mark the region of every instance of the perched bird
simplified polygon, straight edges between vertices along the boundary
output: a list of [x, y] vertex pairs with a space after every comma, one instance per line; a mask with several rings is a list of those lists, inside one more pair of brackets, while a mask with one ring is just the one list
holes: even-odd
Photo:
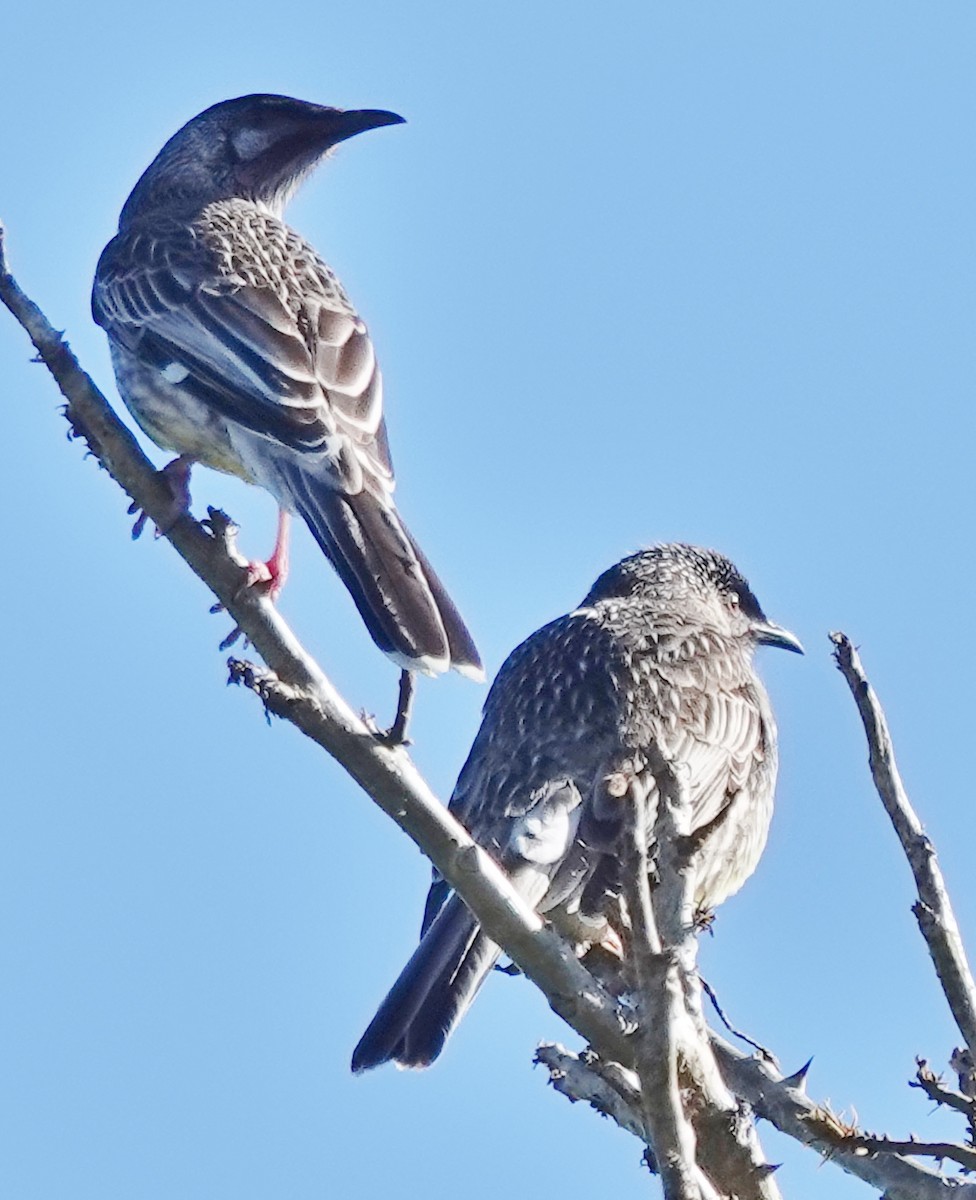
[[[795, 636], [767, 620], [747, 583], [731, 562], [717, 553], [682, 544], [666, 544], [629, 556], [601, 575], [579, 608], [537, 630], [508, 657], [490, 690], [480, 728], [451, 798], [450, 809], [502, 866], [527, 902], [545, 914], [562, 905], [595, 919], [618, 879], [618, 838], [627, 809], [607, 789], [607, 779], [624, 768], [639, 772], [642, 756], [653, 746], [668, 761], [686, 764], [694, 830], [704, 834], [697, 861], [696, 900], [709, 910], [740, 888], [759, 862], [771, 817], [777, 765], [777, 734], [768, 698], [751, 662], [757, 644], [803, 652]], [[355, 1049], [351, 1066], [357, 1072], [391, 1061], [410, 1068], [430, 1065], [467, 1009], [500, 954], [457, 895], [436, 874], [425, 912], [420, 944]], [[648, 806], [652, 822], [656, 803], [652, 780]]]
[[389, 111], [335, 109], [276, 95], [250, 95], [216, 104], [191, 120], [169, 140], [139, 180], [122, 209], [118, 233], [101, 253], [91, 298], [94, 320], [107, 331], [121, 396], [141, 427], [158, 445], [180, 456], [165, 469], [174, 493], [174, 518], [187, 508], [189, 467], [196, 461], [265, 487], [281, 508], [278, 545], [262, 576], [277, 594], [287, 568], [287, 513], [299, 513], [348, 588], [374, 642], [403, 669], [435, 674], [452, 667], [466, 675], [484, 678], [478, 652], [457, 610], [393, 505], [394, 477], [383, 414], [381, 375], [368, 333], [335, 275], [308, 242], [282, 222], [283, 208], [307, 175], [338, 143], [366, 130], [403, 122]]

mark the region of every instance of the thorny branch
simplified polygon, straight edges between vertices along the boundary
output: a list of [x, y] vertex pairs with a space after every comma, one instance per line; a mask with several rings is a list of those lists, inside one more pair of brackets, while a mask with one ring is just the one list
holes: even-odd
[[[213, 512], [208, 527], [185, 514], [163, 535], [224, 606], [268, 666], [265, 670], [233, 659], [231, 678], [255, 690], [269, 711], [290, 721], [330, 753], [418, 845], [462, 896], [489, 934], [544, 993], [552, 1006], [593, 1048], [602, 1061], [602, 1080], [624, 1079], [634, 1060], [632, 1017], [576, 958], [574, 952], [529, 910], [491, 858], [477, 846], [432, 793], [404, 749], [385, 747], [351, 710], [260, 589], [246, 587], [247, 569], [233, 546], [233, 526], [223, 514]], [[976, 1185], [949, 1180], [899, 1154], [854, 1150], [833, 1134], [818, 1108], [768, 1064], [744, 1055], [712, 1033], [711, 1045], [727, 1085], [761, 1117], [882, 1191], [889, 1200], [976, 1200]], [[61, 337], [9, 273], [0, 224], [0, 299], [24, 328], [67, 401], [66, 416], [74, 432], [88, 443], [91, 453], [141, 510], [162, 526], [170, 510], [171, 492]], [[633, 1127], [643, 1129], [642, 1115], [636, 1113]], [[964, 1029], [976, 1027], [970, 1012]]]
[[956, 1143], [948, 1142], [927, 1143], [911, 1137], [907, 1139], [897, 1140], [881, 1135], [853, 1134], [850, 1139], [851, 1145], [857, 1148], [862, 1148], [869, 1153], [888, 1153], [929, 1157], [944, 1160], [948, 1159], [956, 1162], [972, 1173], [976, 1169], [976, 1153], [973, 1149]]
[[[796, 1084], [782, 1077], [770, 1064], [745, 1056], [713, 1033], [712, 1048], [732, 1089], [762, 1118], [833, 1163], [883, 1192], [886, 1200], [976, 1200], [976, 1185], [948, 1178], [902, 1154], [869, 1150], [862, 1144], [856, 1130], [842, 1122], [825, 1106], [817, 1105], [805, 1095], [803, 1076]], [[633, 1073], [600, 1061], [590, 1052], [576, 1054], [554, 1044], [545, 1044], [537, 1051], [537, 1061], [546, 1066], [553, 1086], [572, 1101], [584, 1101], [628, 1131], [642, 1137], [640, 1094]]]
[[953, 1108], [967, 1117], [971, 1124], [976, 1124], [976, 1101], [961, 1092], [946, 1086], [941, 1077], [932, 1071], [925, 1059], [918, 1058], [915, 1080], [909, 1081], [909, 1086], [921, 1089], [937, 1104]]

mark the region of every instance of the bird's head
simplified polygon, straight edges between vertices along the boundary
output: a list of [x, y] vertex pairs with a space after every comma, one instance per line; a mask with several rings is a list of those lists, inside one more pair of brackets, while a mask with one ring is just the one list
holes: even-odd
[[255, 94], [221, 102], [198, 114], [171, 137], [141, 177], [123, 209], [120, 228], [149, 211], [164, 206], [195, 205], [235, 198], [252, 200], [279, 214], [305, 177], [328, 152], [339, 143], [365, 130], [404, 122], [399, 115], [384, 110], [341, 110], [272, 94]]
[[601, 575], [584, 601], [586, 606], [615, 599], [630, 599], [651, 604], [656, 611], [710, 626], [726, 636], [803, 653], [802, 645], [791, 632], [768, 620], [747, 582], [731, 561], [719, 553], [681, 543], [657, 545], [624, 559]]

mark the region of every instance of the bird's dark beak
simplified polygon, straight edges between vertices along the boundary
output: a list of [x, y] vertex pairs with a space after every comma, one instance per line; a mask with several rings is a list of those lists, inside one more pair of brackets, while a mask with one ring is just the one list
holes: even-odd
[[317, 120], [323, 137], [327, 139], [329, 145], [335, 145], [362, 132], [384, 126], [405, 123], [405, 119], [397, 114], [383, 110], [332, 110], [321, 114]]
[[781, 648], [800, 654], [804, 654], [804, 649], [798, 638], [788, 630], [772, 622], [767, 621], [763, 622], [757, 622], [752, 625], [751, 631], [758, 644]]
[[306, 106], [304, 111], [286, 114], [270, 131], [265, 145], [250, 149], [241, 156], [245, 159], [237, 168], [236, 177], [239, 184], [252, 196], [282, 208], [307, 172], [337, 144], [366, 130], [392, 124], [403, 123], [404, 119], [395, 113], [381, 110], [343, 110], [319, 106]]

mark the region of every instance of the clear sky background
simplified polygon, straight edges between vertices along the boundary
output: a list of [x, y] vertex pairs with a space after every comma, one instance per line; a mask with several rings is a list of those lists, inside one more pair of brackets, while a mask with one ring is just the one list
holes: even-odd
[[[942, 1065], [957, 1039], [910, 913], [911, 880], [870, 784], [856, 711], [829, 657], [828, 630], [850, 632], [887, 707], [907, 784], [939, 851], [971, 946], [976, 948], [976, 809], [968, 757], [974, 721], [972, 407], [976, 304], [976, 12], [969, 0], [785, 3], [337, 3], [55, 4], [12, 6], [4, 16], [0, 200], [14, 271], [113, 398], [107, 348], [87, 309], [91, 275], [130, 187], [167, 137], [207, 104], [251, 91], [277, 91], [336, 106], [393, 108], [409, 122], [353, 139], [308, 183], [289, 216], [331, 262], [370, 324], [384, 369], [401, 508], [476, 633], [490, 673], [527, 633], [576, 604], [603, 567], [646, 543], [676, 538], [721, 548], [745, 571], [769, 614], [804, 639], [808, 657], [760, 654], [781, 726], [782, 766], [771, 842], [756, 877], [720, 913], [703, 965], [731, 1014], [794, 1069], [814, 1054], [810, 1092], [877, 1130], [939, 1138], [962, 1130], [905, 1085], [919, 1053]], [[432, 1072], [348, 1075], [349, 1053], [417, 936], [427, 866], [412, 845], [321, 752], [283, 724], [268, 728], [253, 696], [224, 688], [227, 622], [166, 543], [130, 543], [124, 497], [65, 437], [56, 391], [12, 320], [0, 312], [0, 507], [6, 563], [0, 954], [0, 1194], [13, 1200], [219, 1200], [648, 1195], [637, 1142], [552, 1093], [530, 1059], [539, 1038], [579, 1042], [524, 981], [495, 976]], [[353, 704], [391, 716], [397, 672], [372, 646], [343, 589], [303, 530], [281, 610]], [[445, 799], [477, 727], [484, 690], [456, 676], [420, 684], [415, 759]], [[846, 1200], [870, 1191], [767, 1130], [763, 1138], [790, 1198]], [[255, 557], [271, 546], [275, 508], [266, 495], [200, 470], [194, 501], [226, 506]]]

